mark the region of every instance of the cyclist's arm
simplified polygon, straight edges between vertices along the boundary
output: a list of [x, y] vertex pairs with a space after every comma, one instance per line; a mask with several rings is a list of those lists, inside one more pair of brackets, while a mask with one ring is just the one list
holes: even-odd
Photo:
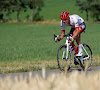
[[58, 40], [56, 37], [55, 42], [57, 42], [63, 39], [64, 38], [63, 35], [65, 35], [65, 30], [61, 30], [61, 35]]
[[61, 30], [61, 36], [59, 38], [61, 41], [64, 37], [62, 36], [65, 35], [65, 30]]
[[61, 24], [60, 22], [61, 26], [61, 35], [59, 38], [61, 41], [64, 37], [62, 35], [65, 35], [65, 25], [61, 19]]

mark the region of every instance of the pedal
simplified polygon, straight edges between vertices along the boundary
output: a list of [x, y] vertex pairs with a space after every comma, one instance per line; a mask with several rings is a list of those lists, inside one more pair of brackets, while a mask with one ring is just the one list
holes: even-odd
[[79, 61], [78, 63], [75, 59], [74, 62], [75, 65], [79, 65]]
[[79, 58], [83, 56], [81, 56], [76, 56], [76, 58]]
[[74, 63], [75, 65], [79, 65], [79, 63], [78, 59], [75, 59], [74, 57]]
[[67, 58], [61, 58], [66, 61], [69, 59]]
[[85, 55], [85, 56], [82, 57], [84, 58], [89, 57], [87, 56], [89, 55]]
[[67, 58], [62, 58], [65, 59]]

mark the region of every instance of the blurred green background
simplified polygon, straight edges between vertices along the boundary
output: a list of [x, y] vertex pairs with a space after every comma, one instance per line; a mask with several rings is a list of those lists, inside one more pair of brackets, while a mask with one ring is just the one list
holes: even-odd
[[[44, 21], [38, 22], [28, 22], [26, 17], [29, 16], [30, 19], [31, 13], [31, 9], [27, 8], [28, 9], [24, 12], [25, 11], [20, 12], [19, 18], [21, 22], [14, 22], [15, 19], [16, 21], [17, 16], [17, 12], [11, 12], [9, 16], [10, 17], [10, 21], [6, 23], [2, 22], [0, 24], [0, 61], [24, 61], [22, 60], [28, 61], [47, 60], [56, 60], [57, 56], [57, 51], [60, 45], [65, 43], [65, 39], [64, 39], [58, 43], [55, 43], [53, 39], [53, 35], [56, 34], [60, 34], [61, 32], [60, 22], [60, 18], [59, 17], [61, 12], [66, 10], [67, 11], [71, 14], [77, 14], [83, 18], [85, 21], [86, 19], [86, 13], [84, 10], [83, 12], [79, 11], [79, 6], [76, 6], [76, 0], [44, 0], [44, 5], [41, 10], [39, 14], [39, 16], [42, 16], [43, 20]], [[87, 26], [86, 31], [86, 33], [82, 33], [82, 42], [85, 43], [89, 44], [93, 51], [94, 56], [99, 56], [100, 54], [100, 47], [99, 49], [100, 43], [99, 44], [100, 23], [98, 22], [96, 22], [92, 23], [93, 18], [90, 17], [90, 11], [89, 13], [89, 20], [88, 22], [86, 21]], [[5, 12], [4, 10], [0, 12], [4, 14], [4, 20], [6, 17], [6, 10]], [[66, 34], [69, 32], [70, 28], [71, 27], [66, 27]], [[37, 11], [37, 9], [35, 9], [34, 12], [35, 14]], [[26, 20], [26, 23], [24, 23], [24, 20]]]

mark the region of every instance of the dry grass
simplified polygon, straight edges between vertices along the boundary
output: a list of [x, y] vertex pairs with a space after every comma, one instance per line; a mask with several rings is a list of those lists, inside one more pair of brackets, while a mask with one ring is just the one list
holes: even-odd
[[39, 21], [30, 22], [25, 20], [20, 22], [18, 22], [15, 20], [7, 22], [8, 24], [17, 23], [26, 23], [38, 25], [60, 25], [60, 22], [54, 19], [52, 20]]
[[100, 56], [96, 56], [94, 57], [93, 58], [93, 66], [100, 66]]
[[7, 73], [20, 72], [27, 72], [32, 71], [41, 70], [44, 65], [46, 68], [47, 69], [53, 69], [58, 68], [57, 61], [56, 60], [50, 61], [45, 61], [47, 60], [43, 61], [35, 61], [37, 62], [33, 61], [22, 61], [18, 62], [20, 61], [8, 62], [1, 62], [0, 65], [0, 73]]
[[16, 76], [14, 79], [14, 81], [9, 78], [11, 77], [8, 77], [2, 80], [0, 80], [0, 90], [100, 90], [100, 72], [92, 72], [87, 75], [86, 74], [85, 72], [79, 72], [75, 71], [66, 75], [65, 73], [57, 74], [53, 74], [49, 75], [46, 79], [45, 74], [45, 69], [43, 69], [42, 72], [42, 77], [41, 77], [37, 75], [33, 77], [32, 76], [30, 72], [29, 77], [29, 79], [28, 80], [24, 78], [24, 80], [21, 76], [19, 80]]
[[[18, 62], [20, 61], [8, 62], [0, 62], [0, 73], [5, 73], [20, 72], [27, 72], [32, 71], [41, 70], [44, 65], [46, 68], [47, 69], [60, 69], [58, 67], [57, 60], [48, 61], [44, 60], [45, 61], [35, 61], [37, 62], [33, 61], [22, 61]], [[100, 66], [100, 57], [99, 56], [95, 56], [93, 60], [93, 66]], [[77, 66], [73, 64], [72, 67], [79, 67], [81, 66]]]

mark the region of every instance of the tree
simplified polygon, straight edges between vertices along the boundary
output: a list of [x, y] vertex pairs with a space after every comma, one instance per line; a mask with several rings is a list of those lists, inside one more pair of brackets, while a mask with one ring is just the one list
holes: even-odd
[[6, 21], [9, 21], [10, 18], [9, 17], [11, 6], [11, 1], [13, 0], [0, 0], [0, 10], [2, 10], [6, 11]]
[[94, 19], [95, 17], [98, 22], [100, 15], [100, 0], [82, 0], [84, 1], [80, 0], [76, 0], [76, 5], [78, 5], [79, 6], [81, 11], [86, 11], [86, 15], [87, 19], [86, 19], [88, 22], [88, 13], [90, 10], [91, 14], [91, 15]]
[[91, 16], [95, 18], [96, 18], [97, 21], [99, 21], [100, 11], [100, 0], [93, 0], [90, 5]]
[[0, 20], [3, 20], [3, 13], [1, 13], [3, 10], [3, 0], [0, 0]]
[[86, 0], [84, 1], [80, 0], [76, 0], [76, 5], [78, 5], [80, 7], [79, 10], [87, 12], [86, 13], [86, 19], [88, 22], [88, 15], [89, 17], [88, 13], [90, 8], [90, 2], [93, 0]]
[[38, 12], [38, 14], [41, 9], [42, 6], [43, 8], [44, 3], [43, 5], [43, 0], [29, 0], [28, 5], [29, 7], [32, 11], [30, 21], [32, 22], [34, 19], [34, 11], [37, 7]]
[[26, 0], [13, 0], [12, 8], [13, 6], [12, 10], [13, 12], [17, 11], [17, 21], [18, 23], [19, 19], [20, 12], [24, 10], [25, 12], [26, 8]]
[[37, 21], [43, 20], [43, 17], [39, 15], [39, 14], [42, 9], [40, 8], [44, 6], [44, 4], [43, 0], [38, 0], [37, 2], [37, 6], [36, 11], [37, 11], [34, 16], [34, 20]]
[[32, 23], [34, 15], [34, 10], [36, 7], [36, 0], [29, 0], [28, 5], [31, 10], [32, 10], [30, 20]]
[[[19, 16], [21, 12], [22, 11], [26, 11], [28, 6], [32, 11], [32, 14], [30, 19], [31, 23], [34, 19], [34, 15], [35, 16], [39, 16], [39, 12], [41, 11], [41, 7], [43, 6], [43, 0], [0, 0], [0, 11], [5, 11], [6, 13], [6, 21], [9, 21], [10, 17], [9, 19], [9, 15], [11, 12], [15, 12], [16, 10], [17, 14], [17, 21], [19, 21]], [[36, 8], [36, 15], [35, 15], [34, 11]], [[0, 18], [2, 16], [1, 14]]]
[[3, 8], [3, 4], [4, 2], [3, 1], [5, 0], [0, 0], [0, 10], [1, 12]]

